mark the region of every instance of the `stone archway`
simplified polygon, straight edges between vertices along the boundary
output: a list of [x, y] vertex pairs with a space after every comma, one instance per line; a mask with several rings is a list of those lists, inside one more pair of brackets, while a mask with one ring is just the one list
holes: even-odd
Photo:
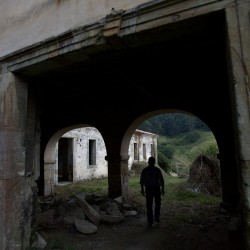
[[54, 193], [55, 176], [55, 172], [57, 159], [57, 144], [60, 138], [67, 132], [74, 129], [81, 127], [90, 127], [92, 126], [88, 125], [78, 124], [80, 125], [76, 125], [64, 128], [58, 131], [51, 137], [46, 146], [44, 153], [44, 195], [49, 195], [53, 193]]
[[[82, 123], [62, 120], [64, 113], [70, 114], [72, 120], [79, 118], [78, 112], [72, 119], [72, 108], [64, 101], [55, 108], [55, 98], [60, 90], [67, 98], [69, 85], [80, 78], [82, 85], [76, 83], [71, 102], [75, 106], [76, 98], [80, 107], [84, 103], [86, 109], [83, 116], [88, 116], [96, 122], [99, 116], [103, 127], [110, 125], [102, 123], [103, 119], [111, 121], [115, 118], [114, 128], [119, 128], [121, 135], [132, 121], [141, 114], [160, 107], [187, 106], [200, 112], [207, 111], [206, 115], [217, 129], [217, 135], [221, 134], [221, 149], [223, 149], [227, 189], [224, 194], [227, 200], [235, 205], [241, 200], [240, 208], [246, 225], [244, 238], [250, 243], [247, 233], [249, 226], [247, 219], [249, 207], [249, 134], [249, 105], [248, 100], [249, 42], [249, 2], [245, 1], [221, 0], [223, 1], [187, 1], [157, 1], [150, 1], [123, 12], [116, 12], [106, 16], [105, 20], [92, 20], [96, 22], [89, 24], [81, 18], [82, 25], [78, 30], [73, 29], [57, 36], [52, 35], [20, 50], [13, 51], [1, 58], [1, 82], [0, 86], [1, 108], [1, 130], [4, 138], [1, 142], [3, 155], [9, 159], [3, 161], [2, 176], [3, 197], [1, 201], [5, 212], [9, 206], [17, 209], [15, 197], [23, 195], [23, 189], [9, 188], [9, 183], [20, 182], [23, 188], [27, 181], [24, 177], [26, 160], [23, 156], [23, 140], [26, 112], [26, 90], [14, 91], [12, 87], [18, 85], [18, 80], [12, 76], [13, 72], [21, 75], [34, 86], [39, 80], [43, 91], [40, 97], [48, 103], [43, 112], [49, 122], [44, 127], [44, 131], [52, 130], [50, 121], [54, 118], [54, 127], [66, 127], [70, 124]], [[27, 215], [27, 211], [14, 210], [2, 215], [3, 229], [1, 245], [3, 249], [15, 246], [28, 245], [29, 232], [19, 230], [23, 225], [21, 220]], [[127, 101], [127, 93], [132, 91], [136, 97], [135, 102], [124, 110], [120, 105]], [[120, 155], [126, 160], [127, 155], [122, 144], [121, 154], [116, 153], [113, 158], [114, 166], [121, 166], [117, 162]], [[189, 90], [194, 88], [202, 93], [206, 91], [207, 99], [194, 97]], [[96, 58], [102, 59], [89, 74], [84, 74]], [[53, 155], [47, 154], [46, 159], [47, 164], [53, 164]], [[167, 75], [173, 73], [173, 77], [166, 82], [159, 81]], [[93, 81], [93, 76], [96, 76], [97, 69], [106, 71]], [[153, 81], [155, 86], [154, 91], [146, 86]], [[126, 48], [123, 63], [119, 55]], [[105, 63], [113, 55], [114, 64]], [[149, 104], [145, 100], [145, 94], [153, 101]], [[12, 47], [17, 40], [13, 38], [8, 46]], [[155, 43], [155, 46], [144, 49], [148, 43]], [[4, 30], [13, 36], [17, 33], [9, 31], [8, 27]], [[28, 23], [24, 23], [26, 31], [30, 29]], [[152, 75], [146, 73], [150, 72], [154, 66], [156, 68]], [[240, 183], [237, 182], [237, 170], [240, 176]], [[147, 55], [141, 60], [134, 60], [143, 55]], [[124, 82], [117, 84], [117, 79], [123, 79]], [[163, 48], [170, 48], [164, 55]], [[98, 96], [91, 95], [98, 89]], [[111, 173], [116, 177], [119, 173], [115, 171]], [[56, 30], [51, 21], [51, 30]], [[77, 62], [79, 67], [78, 76], [76, 68]], [[173, 72], [183, 73], [181, 77]], [[82, 93], [78, 99], [73, 96]], [[15, 226], [13, 222], [19, 221], [19, 225]], [[158, 45], [166, 39], [162, 47]], [[32, 37], [24, 36], [27, 41]], [[79, 108], [79, 112], [83, 115], [83, 110]], [[20, 45], [24, 37], [20, 37]], [[110, 68], [102, 66], [110, 64]], [[127, 71], [129, 63], [132, 67]], [[50, 101], [47, 94], [52, 95]], [[137, 48], [139, 53], [131, 48]], [[98, 109], [100, 104], [104, 109]], [[104, 110], [114, 110], [105, 113]], [[124, 143], [128, 139], [124, 136]], [[98, 57], [98, 51], [102, 56]], [[53, 148], [53, 143], [49, 145]]]
[[[148, 119], [158, 115], [166, 114], [171, 113], [182, 113], [189, 116], [193, 116], [199, 119], [198, 117], [197, 117], [193, 114], [192, 113], [181, 110], [177, 110], [171, 109], [172, 110], [167, 109], [164, 109], [160, 110], [156, 110], [145, 114], [141, 116], [134, 120], [134, 121], [129, 127], [124, 135], [121, 145], [121, 166], [122, 186], [122, 192], [124, 197], [127, 197], [129, 192], [128, 184], [129, 178], [129, 173], [128, 162], [130, 158], [129, 152], [128, 147], [129, 149], [129, 145], [132, 135], [137, 128], [140, 124]], [[219, 150], [219, 148], [218, 142], [212, 130], [211, 131], [213, 135]], [[158, 159], [157, 153], [155, 156], [157, 161], [158, 161], [157, 157]], [[218, 152], [218, 157], [219, 155], [219, 151]]]

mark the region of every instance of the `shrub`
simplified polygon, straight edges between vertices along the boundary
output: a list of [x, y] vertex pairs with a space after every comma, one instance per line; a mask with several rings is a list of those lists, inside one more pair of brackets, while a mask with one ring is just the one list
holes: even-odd
[[170, 169], [170, 164], [169, 166], [168, 159], [160, 152], [158, 152], [158, 164], [165, 172], [169, 173]]
[[214, 159], [217, 159], [218, 148], [216, 142], [213, 143], [209, 142], [211, 143], [202, 144], [204, 145], [197, 147], [193, 147], [195, 148], [191, 149], [188, 155], [189, 155], [189, 159], [193, 159], [200, 155], [201, 154], [206, 155]]
[[187, 133], [183, 139], [185, 143], [193, 143], [197, 141], [199, 138], [200, 140], [200, 133], [196, 131], [192, 131], [192, 132]]

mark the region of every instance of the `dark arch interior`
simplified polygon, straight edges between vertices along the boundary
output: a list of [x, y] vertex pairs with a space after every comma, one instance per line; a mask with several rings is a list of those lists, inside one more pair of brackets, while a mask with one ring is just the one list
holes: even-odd
[[[216, 12], [211, 14], [193, 18], [145, 31], [115, 40], [107, 40], [105, 45], [97, 45], [90, 49], [93, 51], [86, 56], [84, 49], [50, 59], [42, 63], [26, 68], [17, 73], [29, 80], [29, 92], [35, 99], [39, 110], [42, 138], [42, 155], [46, 144], [51, 135], [60, 129], [74, 124], [89, 123], [98, 128], [105, 137], [121, 136], [133, 120], [145, 113], [160, 109], [179, 109], [192, 113], [204, 121], [212, 130], [218, 140], [222, 173], [223, 199], [236, 205], [239, 199], [237, 177], [234, 135], [233, 128], [229, 82], [227, 78], [225, 19], [224, 12]], [[41, 186], [43, 177], [41, 174]]]

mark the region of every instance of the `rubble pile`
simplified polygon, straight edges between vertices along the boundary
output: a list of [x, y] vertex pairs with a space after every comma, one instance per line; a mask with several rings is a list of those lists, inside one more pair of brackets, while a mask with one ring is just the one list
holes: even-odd
[[[85, 235], [95, 234], [98, 230], [98, 226], [102, 223], [119, 223], [125, 220], [125, 216], [135, 216], [137, 213], [131, 205], [127, 203], [122, 196], [112, 199], [95, 194], [87, 194], [82, 192], [75, 194], [69, 199], [65, 201], [58, 201], [54, 196], [43, 197], [39, 199], [36, 210], [37, 219], [35, 221], [34, 229], [45, 228], [57, 228], [61, 226], [72, 226], [79, 232]], [[34, 233], [35, 237], [34, 238], [33, 246], [41, 245], [41, 235], [35, 230]]]

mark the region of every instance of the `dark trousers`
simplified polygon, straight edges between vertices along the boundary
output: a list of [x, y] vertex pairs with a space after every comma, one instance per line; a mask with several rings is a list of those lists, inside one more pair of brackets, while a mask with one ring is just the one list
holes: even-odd
[[[146, 187], [146, 198], [147, 216], [148, 224], [152, 224], [154, 220], [159, 222], [161, 203], [161, 197], [160, 188], [158, 188]], [[153, 207], [153, 201], [154, 203], [154, 210]]]

